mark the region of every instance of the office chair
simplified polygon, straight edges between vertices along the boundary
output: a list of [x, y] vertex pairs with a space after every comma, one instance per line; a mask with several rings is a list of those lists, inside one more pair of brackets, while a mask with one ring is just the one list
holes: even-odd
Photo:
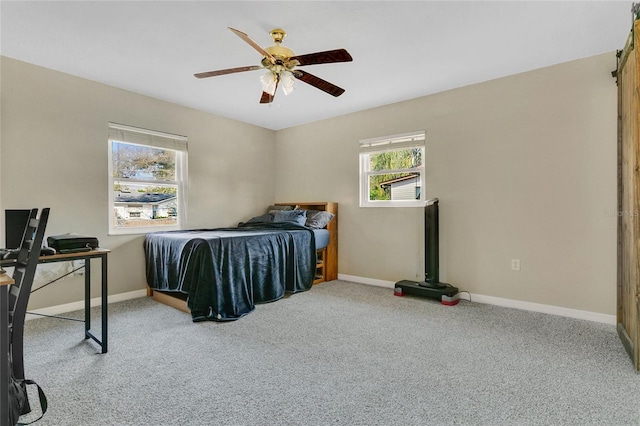
[[[37, 217], [38, 209], [32, 209], [29, 221], [23, 235], [22, 241], [14, 269], [13, 276], [15, 283], [9, 287], [9, 319], [10, 355], [14, 377], [19, 380], [25, 380], [23, 350], [23, 342], [24, 324], [28, 302], [40, 253], [49, 214], [49, 208], [43, 208], [38, 219]], [[22, 414], [30, 413], [31, 409], [27, 401]]]

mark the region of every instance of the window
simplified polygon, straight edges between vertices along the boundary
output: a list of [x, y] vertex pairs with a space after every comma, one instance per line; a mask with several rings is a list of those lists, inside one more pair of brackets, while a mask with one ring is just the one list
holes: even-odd
[[424, 173], [425, 131], [420, 131], [360, 141], [360, 207], [403, 207], [424, 206], [424, 189], [425, 178]]
[[110, 234], [127, 234], [153, 232], [159, 230], [181, 229], [186, 222], [187, 138], [180, 136], [117, 124], [109, 122], [109, 206]]

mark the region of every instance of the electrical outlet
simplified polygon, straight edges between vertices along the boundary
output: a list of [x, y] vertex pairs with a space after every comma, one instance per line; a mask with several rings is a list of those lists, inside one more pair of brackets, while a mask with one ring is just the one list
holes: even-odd
[[511, 262], [511, 270], [515, 271], [519, 271], [520, 269], [520, 259], [512, 259]]

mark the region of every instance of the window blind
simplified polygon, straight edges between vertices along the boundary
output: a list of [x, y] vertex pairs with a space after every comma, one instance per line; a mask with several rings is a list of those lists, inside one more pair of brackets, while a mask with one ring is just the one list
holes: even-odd
[[420, 146], [424, 146], [426, 137], [426, 131], [414, 131], [416, 132], [411, 132], [375, 138], [360, 140], [360, 152], [364, 153], [385, 151], [390, 150], [411, 148]]
[[115, 123], [109, 123], [109, 139], [117, 141], [140, 145], [144, 145], [159, 148], [169, 149], [177, 151], [187, 151], [187, 137], [157, 131], [138, 128]]

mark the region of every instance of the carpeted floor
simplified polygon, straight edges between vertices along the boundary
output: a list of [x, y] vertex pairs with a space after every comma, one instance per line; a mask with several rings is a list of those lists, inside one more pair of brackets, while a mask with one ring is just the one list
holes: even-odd
[[450, 308], [430, 299], [393, 296], [393, 290], [339, 281], [315, 285], [312, 290], [257, 307], [252, 314], [232, 323], [193, 323], [189, 315], [145, 298], [112, 304], [109, 308], [109, 353], [100, 355], [96, 344], [82, 339], [83, 323], [46, 318], [27, 321], [25, 333], [26, 373], [43, 387], [49, 399], [49, 410], [38, 425], [518, 425], [640, 425], [640, 379], [618, 339], [614, 326], [468, 302]]

